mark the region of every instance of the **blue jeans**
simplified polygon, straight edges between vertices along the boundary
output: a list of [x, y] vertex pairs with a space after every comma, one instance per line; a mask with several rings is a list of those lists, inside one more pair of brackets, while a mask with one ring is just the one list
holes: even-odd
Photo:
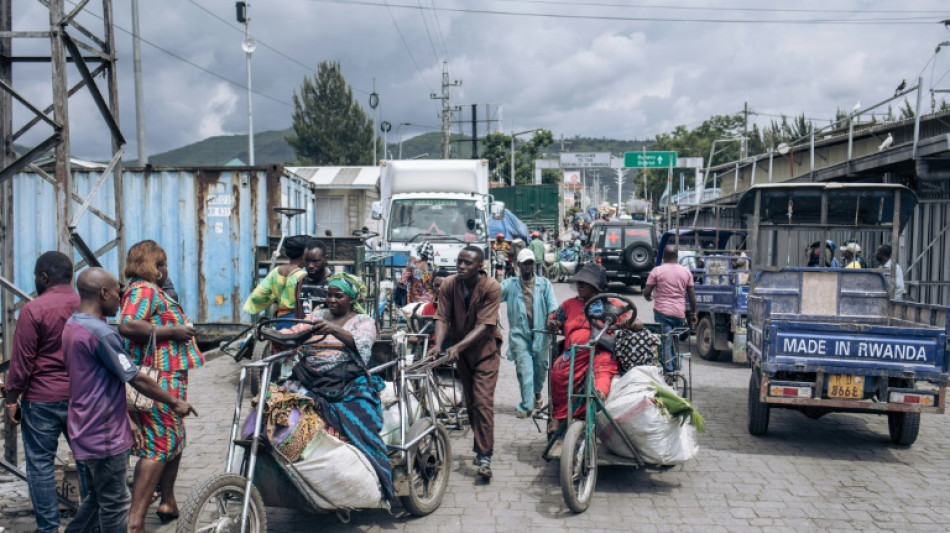
[[126, 481], [126, 473], [128, 454], [124, 452], [119, 454], [101, 459], [79, 460], [80, 465], [88, 469], [91, 480], [90, 489], [74, 519], [66, 529], [66, 533], [81, 533], [92, 532], [97, 525], [101, 533], [126, 533], [131, 498]]
[[[26, 461], [26, 474], [38, 533], [58, 533], [60, 518], [59, 505], [54, 471], [55, 461], [60, 435], [67, 435], [67, 424], [68, 402], [38, 402], [22, 401], [22, 436]], [[84, 469], [79, 468], [80, 492], [85, 497], [88, 485]]]
[[[663, 344], [661, 348], [661, 361], [665, 372], [671, 372], [679, 370], [679, 360], [677, 353], [678, 343], [671, 337], [668, 336], [663, 338]], [[686, 324], [685, 318], [680, 318], [669, 316], [654, 310], [654, 319], [661, 327], [661, 333], [665, 334], [674, 329], [682, 327]]]

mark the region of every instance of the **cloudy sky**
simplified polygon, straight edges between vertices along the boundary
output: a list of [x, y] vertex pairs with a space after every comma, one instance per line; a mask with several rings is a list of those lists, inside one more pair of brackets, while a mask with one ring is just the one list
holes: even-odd
[[[446, 59], [451, 80], [462, 80], [461, 87], [452, 90], [452, 104], [465, 105], [464, 118], [468, 121], [470, 104], [492, 104], [492, 115], [506, 131], [546, 128], [566, 137], [577, 135], [625, 139], [650, 138], [677, 125], [696, 126], [712, 114], [736, 113], [746, 101], [763, 124], [772, 115], [805, 113], [808, 117], [825, 120], [860, 101], [864, 107], [890, 97], [901, 80], [924, 76], [924, 88], [950, 89], [950, 46], [935, 54], [937, 44], [950, 39], [950, 32], [939, 21], [950, 18], [950, 8], [944, 0], [891, 1], [853, 0], [770, 2], [751, 0], [280, 0], [251, 2], [251, 34], [259, 43], [252, 57], [254, 124], [256, 132], [290, 127], [293, 92], [323, 59], [337, 61], [364, 106], [374, 83], [380, 96], [379, 117], [392, 123], [391, 143], [401, 122], [406, 136], [436, 129], [440, 104], [429, 95], [441, 91], [442, 62]], [[140, 0], [148, 148], [152, 155], [214, 135], [247, 133], [247, 118], [243, 27], [236, 24], [233, 0]], [[128, 160], [136, 157], [130, 1], [114, 0], [120, 79], [121, 125], [128, 142]], [[82, 93], [69, 100], [73, 154], [93, 158], [108, 157], [108, 135], [89, 97]], [[48, 65], [16, 66], [13, 86], [42, 108], [51, 102]], [[49, 14], [39, 2], [13, 1], [14, 30], [47, 30]], [[16, 55], [49, 54], [49, 41], [17, 39], [14, 45]], [[92, 0], [78, 20], [88, 28], [101, 28], [102, 2]], [[19, 141], [28, 144], [49, 134], [41, 128]], [[15, 128], [30, 117], [23, 108], [15, 109]], [[70, 67], [70, 83], [80, 78]], [[923, 101], [929, 110], [929, 91]]]

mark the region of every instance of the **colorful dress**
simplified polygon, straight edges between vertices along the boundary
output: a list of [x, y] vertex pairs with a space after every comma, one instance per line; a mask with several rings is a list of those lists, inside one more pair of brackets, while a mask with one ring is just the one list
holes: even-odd
[[[159, 369], [158, 384], [172, 396], [187, 401], [188, 370], [203, 366], [204, 359], [194, 339], [186, 341], [165, 340], [157, 342], [154, 353], [148, 353], [148, 341], [141, 344], [126, 338], [124, 344], [136, 365], [152, 366]], [[164, 462], [173, 459], [183, 451], [185, 444], [185, 429], [183, 417], [176, 414], [165, 404], [157, 402], [150, 412], [130, 412], [131, 417], [145, 436], [145, 447], [132, 449], [133, 454], [142, 458]], [[127, 323], [134, 320], [143, 320], [157, 326], [175, 326], [189, 323], [177, 301], [170, 298], [156, 285], [138, 278], [133, 278], [123, 294], [119, 323]]]
[[432, 287], [434, 273], [430, 265], [427, 262], [425, 268], [421, 269], [413, 265], [407, 266], [399, 280], [399, 283], [408, 284], [408, 298], [407, 303], [413, 303], [420, 302], [427, 303], [432, 301], [434, 297]]
[[[567, 415], [567, 396], [570, 374], [570, 346], [575, 345], [582, 345], [589, 342], [591, 334], [591, 326], [584, 313], [585, 302], [575, 296], [565, 301], [552, 316], [563, 323], [564, 351], [553, 363], [551, 371], [551, 391], [553, 414], [554, 419], [565, 419]], [[612, 378], [619, 373], [619, 365], [613, 354], [599, 346], [594, 353], [594, 387], [606, 396], [609, 392]], [[575, 356], [573, 389], [576, 393], [582, 389], [590, 359], [590, 349], [578, 350]], [[580, 408], [574, 415], [579, 417], [584, 411]]]

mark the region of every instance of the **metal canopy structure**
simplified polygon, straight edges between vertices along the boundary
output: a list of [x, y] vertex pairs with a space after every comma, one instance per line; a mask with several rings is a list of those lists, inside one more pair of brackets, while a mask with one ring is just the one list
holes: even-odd
[[[101, 0], [102, 14], [92, 14], [103, 21], [99, 32], [86, 27], [76, 20], [89, 4], [90, 0], [69, 1], [71, 9], [67, 11], [66, 0], [37, 0], [49, 10], [48, 27], [13, 31], [12, 0], [0, 0], [0, 164], [0, 291], [2, 314], [3, 361], [9, 359], [17, 309], [28, 300], [30, 291], [14, 285], [13, 236], [14, 175], [20, 170], [29, 169], [38, 173], [54, 186], [57, 210], [56, 221], [57, 249], [75, 259], [74, 245], [81, 258], [78, 264], [95, 265], [97, 255], [117, 246], [124, 249], [121, 217], [109, 217], [89, 205], [110, 175], [121, 176], [121, 159], [125, 140], [119, 128], [118, 93], [112, 5], [111, 0]], [[111, 160], [85, 199], [75, 193], [69, 156], [70, 146], [69, 97], [83, 90], [88, 91], [110, 133]], [[52, 101], [39, 103], [20, 93], [15, 82], [15, 65], [45, 63], [50, 64]], [[97, 252], [90, 251], [75, 230], [80, 219], [87, 211], [105, 220], [115, 231], [115, 239]], [[49, 40], [49, 55], [14, 55], [14, 43], [28, 40]], [[28, 133], [39, 134], [44, 140], [22, 153], [15, 153], [12, 144]], [[5, 433], [5, 457], [12, 462], [16, 459], [16, 429], [8, 426]], [[55, 150], [55, 168], [52, 176], [34, 163], [51, 150]], [[114, 196], [119, 204], [122, 197], [122, 179], [113, 179]], [[22, 124], [14, 124], [14, 110], [26, 110], [29, 118]], [[97, 83], [97, 77], [104, 77], [104, 91]], [[70, 86], [70, 75], [76, 79]]]

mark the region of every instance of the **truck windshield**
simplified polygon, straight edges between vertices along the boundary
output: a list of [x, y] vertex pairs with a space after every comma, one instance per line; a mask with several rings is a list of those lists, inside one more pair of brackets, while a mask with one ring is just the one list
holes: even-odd
[[443, 199], [405, 199], [393, 201], [390, 219], [389, 240], [395, 242], [420, 242], [424, 240], [455, 240], [463, 242], [476, 242], [484, 239], [484, 215], [477, 209], [475, 200]]

